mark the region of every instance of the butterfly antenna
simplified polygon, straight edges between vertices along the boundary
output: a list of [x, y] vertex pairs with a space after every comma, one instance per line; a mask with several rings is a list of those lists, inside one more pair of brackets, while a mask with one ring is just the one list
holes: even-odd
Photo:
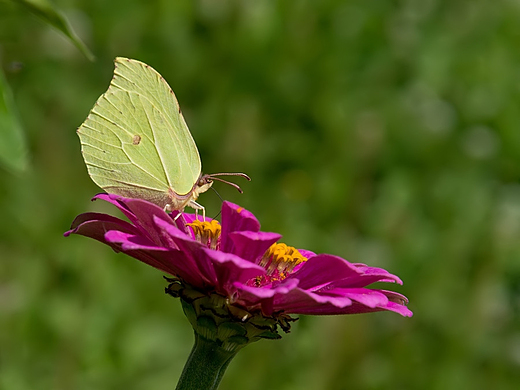
[[214, 173], [216, 174], [211, 174], [205, 175], [207, 179], [208, 178], [212, 180], [216, 180], [227, 184], [235, 188], [241, 193], [243, 193], [242, 189], [236, 184], [218, 177], [219, 176], [239, 176], [251, 181], [251, 179], [246, 174], [242, 173]]

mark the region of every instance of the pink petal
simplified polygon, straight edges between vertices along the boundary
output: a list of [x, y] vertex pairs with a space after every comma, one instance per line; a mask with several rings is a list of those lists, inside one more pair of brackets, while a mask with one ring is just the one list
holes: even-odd
[[230, 253], [234, 253], [234, 244], [228, 235], [232, 232], [245, 231], [259, 232], [260, 228], [260, 224], [254, 215], [247, 210], [233, 203], [225, 201], [222, 206], [221, 241], [221, 250]]
[[331, 283], [337, 280], [347, 279], [358, 276], [360, 272], [349, 262], [339, 257], [325, 254], [321, 254], [310, 258], [302, 265], [300, 269], [289, 276], [289, 278], [295, 278], [300, 280], [300, 288], [305, 289], [315, 289]]
[[284, 312], [298, 314], [303, 310], [327, 304], [339, 308], [343, 308], [352, 304], [352, 300], [345, 296], [333, 296], [317, 294], [299, 288], [283, 296], [277, 296], [274, 301], [274, 311], [279, 310], [283, 307]]
[[208, 260], [203, 250], [204, 246], [182, 232], [177, 228], [169, 223], [157, 218], [154, 222], [161, 231], [163, 235], [174, 242], [176, 247], [185, 254], [187, 261], [193, 273], [200, 274], [213, 285], [217, 285], [217, 279], [215, 271], [212, 265]]
[[265, 274], [264, 268], [243, 259], [233, 254], [213, 250], [206, 248], [202, 248], [207, 258], [208, 263], [211, 263], [214, 268], [216, 276], [217, 291], [229, 293], [234, 291], [233, 282], [242, 282], [244, 283], [251, 279]]
[[106, 243], [104, 235], [108, 230], [119, 230], [125, 232], [137, 234], [138, 230], [132, 225], [127, 222], [106, 214], [96, 213], [85, 213], [77, 216], [73, 222], [70, 230], [64, 233], [66, 237], [72, 234], [78, 234], [93, 238], [101, 242]]
[[384, 306], [388, 304], [388, 299], [386, 295], [377, 290], [373, 290], [365, 288], [350, 288], [348, 289], [336, 289], [331, 291], [327, 291], [327, 294], [336, 294], [344, 296], [363, 305], [368, 307], [373, 308]]
[[113, 244], [117, 244], [117, 248], [127, 254], [151, 266], [169, 274], [176, 276], [193, 285], [207, 285], [209, 281], [205, 279], [195, 270], [190, 265], [186, 258], [185, 254], [180, 251], [169, 249], [162, 247], [152, 246], [140, 236], [134, 236], [116, 231], [109, 231], [106, 235], [106, 242]]
[[99, 194], [94, 197], [94, 199], [102, 199], [117, 206], [134, 225], [140, 230], [142, 234], [149, 237], [152, 241], [158, 245], [169, 246], [171, 243], [163, 241], [161, 235], [154, 222], [155, 217], [174, 225], [174, 221], [161, 207], [141, 199], [126, 198], [111, 194]]
[[270, 246], [276, 242], [282, 237], [276, 233], [260, 232], [242, 231], [240, 232], [232, 232], [228, 235], [234, 245], [234, 254], [250, 261], [255, 262], [260, 259]]

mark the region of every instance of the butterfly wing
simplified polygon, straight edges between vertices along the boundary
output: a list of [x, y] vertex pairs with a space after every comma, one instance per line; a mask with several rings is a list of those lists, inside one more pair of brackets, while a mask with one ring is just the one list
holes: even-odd
[[124, 196], [145, 199], [164, 207], [171, 200], [171, 191], [179, 195], [186, 195], [191, 191], [201, 172], [201, 165], [199, 153], [182, 115], [177, 101], [173, 92], [162, 76], [149, 66], [139, 61], [122, 58], [116, 58], [114, 76], [108, 89], [98, 100], [85, 121], [78, 130], [82, 146], [82, 152], [89, 174], [94, 182], [108, 192]]

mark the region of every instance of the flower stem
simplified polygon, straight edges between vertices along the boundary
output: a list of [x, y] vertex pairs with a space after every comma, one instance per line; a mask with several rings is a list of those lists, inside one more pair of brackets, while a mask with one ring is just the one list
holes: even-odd
[[228, 365], [236, 354], [236, 352], [230, 352], [223, 349], [215, 342], [207, 339], [201, 336], [195, 332], [195, 342], [193, 348], [177, 385], [176, 390], [216, 390], [218, 387]]

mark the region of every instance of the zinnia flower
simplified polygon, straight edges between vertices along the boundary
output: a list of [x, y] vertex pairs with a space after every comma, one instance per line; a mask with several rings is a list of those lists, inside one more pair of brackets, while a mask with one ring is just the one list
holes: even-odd
[[[394, 282], [402, 285], [401, 279], [383, 269], [350, 262], [340, 257], [328, 254], [316, 254], [307, 250], [299, 250], [278, 242], [281, 237], [278, 233], [262, 232], [258, 221], [252, 213], [230, 202], [224, 202], [222, 208], [222, 224], [208, 217], [204, 222], [196, 219], [194, 214], [174, 212], [169, 214], [159, 207], [144, 200], [124, 198], [116, 195], [99, 194], [93, 199], [101, 199], [111, 203], [120, 209], [130, 222], [101, 213], [87, 213], [79, 215], [74, 221], [71, 228], [65, 235], [78, 234], [93, 238], [173, 276], [167, 292], [191, 300], [205, 295], [211, 296], [216, 306], [223, 305], [243, 322], [259, 313], [265, 318], [275, 318], [284, 330], [288, 330], [289, 314], [303, 314], [322, 315], [363, 313], [379, 311], [392, 311], [410, 317], [413, 313], [406, 307], [407, 299], [403, 295], [386, 290], [365, 288], [375, 282]], [[215, 297], [221, 297], [221, 302], [216, 302]]]
[[223, 202], [221, 224], [215, 219], [198, 220], [195, 215], [176, 211], [169, 214], [159, 207], [146, 201], [99, 193], [94, 199], [102, 199], [116, 206], [130, 222], [102, 213], [86, 213], [78, 215], [65, 235], [78, 234], [93, 238], [133, 257], [170, 275], [167, 293], [181, 299], [182, 307], [195, 332], [195, 343], [176, 389], [216, 389], [229, 363], [239, 350], [250, 343], [263, 338], [273, 339], [281, 337], [278, 332], [279, 327], [286, 332], [290, 331], [291, 314], [305, 314], [324, 315], [365, 313], [379, 311], [393, 311], [405, 316], [412, 316], [412, 312], [406, 307], [407, 299], [399, 293], [366, 287], [374, 282], [391, 282], [402, 284], [400, 279], [383, 269], [350, 262], [337, 256], [296, 249], [279, 242], [280, 234], [260, 231], [260, 224], [252, 213], [230, 202]]

